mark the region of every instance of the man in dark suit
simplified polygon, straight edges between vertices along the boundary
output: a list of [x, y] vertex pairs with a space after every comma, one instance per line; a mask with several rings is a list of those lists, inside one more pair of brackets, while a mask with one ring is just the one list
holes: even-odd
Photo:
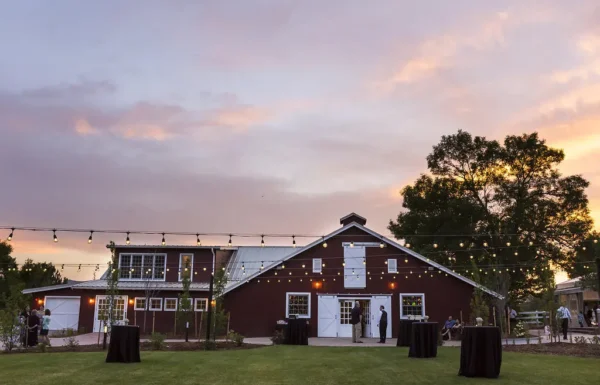
[[387, 323], [388, 322], [387, 313], [383, 305], [381, 305], [380, 308], [379, 321], [378, 323], [380, 335], [380, 341], [377, 343], [385, 343], [386, 339]]

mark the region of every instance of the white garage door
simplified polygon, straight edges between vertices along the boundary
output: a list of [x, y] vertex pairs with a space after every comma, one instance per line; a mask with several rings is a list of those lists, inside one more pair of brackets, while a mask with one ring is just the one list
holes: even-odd
[[78, 330], [78, 326], [80, 306], [80, 297], [71, 297], [47, 296], [45, 299], [45, 308], [51, 310], [51, 317], [50, 330], [55, 330], [72, 329], [76, 331]]

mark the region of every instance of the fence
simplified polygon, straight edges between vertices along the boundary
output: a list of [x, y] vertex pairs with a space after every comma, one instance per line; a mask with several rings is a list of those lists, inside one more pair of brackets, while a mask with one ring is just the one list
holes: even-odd
[[529, 324], [533, 324], [537, 326], [541, 326], [547, 323], [546, 321], [550, 318], [546, 311], [527, 311], [525, 312], [520, 312], [517, 316], [517, 320]]

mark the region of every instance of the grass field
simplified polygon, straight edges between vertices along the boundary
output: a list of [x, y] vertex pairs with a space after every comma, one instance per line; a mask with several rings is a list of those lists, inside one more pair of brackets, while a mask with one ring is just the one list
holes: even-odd
[[513, 353], [504, 353], [501, 374], [499, 380], [471, 379], [457, 376], [459, 366], [460, 350], [456, 348], [440, 348], [437, 359], [408, 359], [406, 348], [340, 348], [273, 346], [248, 350], [205, 352], [142, 352], [142, 364], [105, 364], [103, 353], [69, 353], [0, 355], [0, 384], [38, 385], [103, 384], [168, 384], [305, 384], [314, 385], [337, 384], [404, 384], [546, 384], [591, 384], [598, 375], [600, 360], [596, 359]]

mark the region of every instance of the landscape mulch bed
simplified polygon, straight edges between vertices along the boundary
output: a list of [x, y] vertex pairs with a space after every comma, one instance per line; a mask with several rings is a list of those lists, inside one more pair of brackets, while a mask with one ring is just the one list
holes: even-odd
[[503, 350], [509, 352], [557, 355], [570, 356], [587, 357], [600, 358], [600, 345], [592, 344], [555, 343], [548, 343], [546, 344], [514, 345], [510, 345], [504, 346]]
[[[171, 342], [165, 343], [165, 347], [160, 351], [201, 351], [205, 350], [203, 341], [200, 343], [196, 341], [194, 342]], [[76, 347], [60, 346], [46, 348], [45, 353], [72, 352], [98, 352], [107, 351], [102, 349], [102, 344], [99, 345], [81, 345]], [[260, 348], [262, 345], [244, 344], [237, 346], [231, 342], [218, 342], [212, 350], [213, 351], [234, 350], [238, 350]], [[37, 347], [26, 349], [16, 349], [10, 352], [2, 352], [6, 354], [15, 353], [42, 353], [42, 351]], [[150, 342], [142, 342], [140, 345], [140, 351], [153, 351]]]

